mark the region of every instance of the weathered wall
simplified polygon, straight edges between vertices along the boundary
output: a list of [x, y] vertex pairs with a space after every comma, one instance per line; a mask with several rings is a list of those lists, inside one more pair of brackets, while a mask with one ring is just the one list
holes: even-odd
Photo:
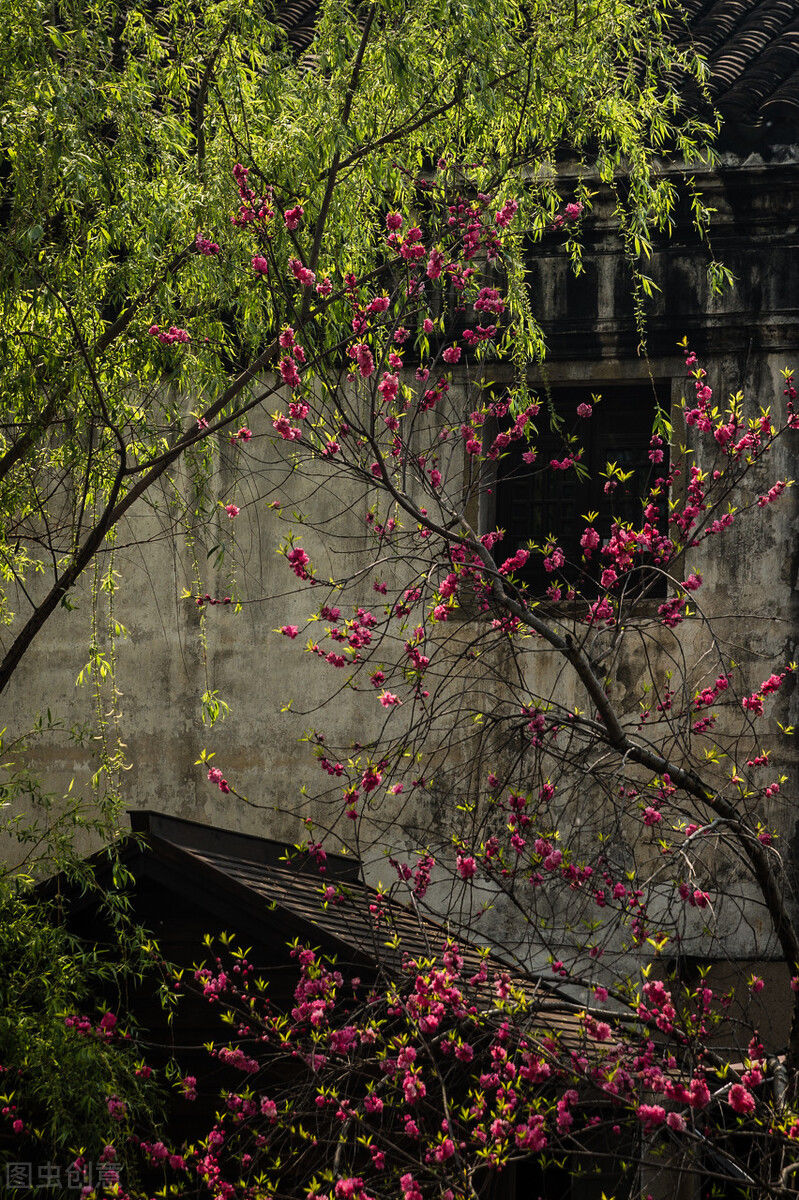
[[[242, 510], [234, 525], [240, 553], [233, 578], [229, 558], [217, 567], [207, 545], [195, 544], [204, 589], [218, 596], [242, 594], [242, 611], [220, 605], [206, 610], [207, 649], [200, 642], [198, 609], [180, 593], [195, 589], [192, 546], [171, 536], [168, 498], [156, 512], [142, 504], [118, 535], [115, 562], [121, 581], [114, 610], [131, 635], [117, 646], [121, 729], [130, 766], [122, 781], [127, 802], [241, 830], [294, 840], [301, 832], [295, 816], [303, 783], [317, 783], [320, 774], [300, 736], [310, 726], [322, 726], [332, 739], [363, 740], [376, 719], [373, 707], [337, 682], [319, 661], [273, 631], [285, 622], [300, 624], [312, 605], [275, 549], [286, 530], [264, 499], [276, 452], [257, 434], [247, 449], [254, 475], [232, 492], [232, 474], [223, 466], [215, 483], [220, 501], [235, 500]], [[710, 296], [705, 278], [705, 258], [685, 212], [671, 242], [657, 247], [650, 272], [661, 287], [648, 318], [648, 361], [637, 354], [640, 338], [633, 321], [627, 267], [610, 241], [611, 213], [603, 201], [586, 225], [585, 273], [575, 280], [556, 245], [537, 247], [531, 266], [534, 296], [551, 345], [545, 378], [553, 385], [577, 382], [601, 390], [603, 384], [670, 378], [675, 402], [684, 384], [684, 364], [676, 344], [684, 334], [699, 354], [718, 398], [739, 388], [765, 406], [782, 399], [781, 367], [794, 363], [799, 343], [799, 280], [794, 266], [799, 205], [795, 156], [782, 153], [779, 161], [727, 162], [717, 174], [702, 181], [708, 202], [719, 210], [712, 231], [713, 253], [734, 270], [738, 287], [720, 299]], [[707, 578], [701, 602], [723, 618], [744, 677], [754, 685], [796, 653], [797, 504], [791, 492], [768, 521], [743, 521], [731, 536], [704, 546], [688, 564]], [[68, 724], [92, 720], [90, 691], [73, 687], [86, 658], [90, 605], [90, 578], [75, 592], [76, 610], [58, 612], [29, 653], [5, 701], [2, 724], [23, 731], [45, 709]], [[296, 505], [310, 504], [356, 541], [320, 543], [304, 530], [302, 540], [322, 574], [346, 575], [358, 569], [357, 541], [364, 527], [367, 501], [340, 483], [297, 483]], [[91, 733], [80, 745], [60, 731], [40, 736], [30, 753], [50, 792], [63, 794], [74, 776], [76, 790], [88, 794], [94, 748]], [[796, 759], [792, 746], [773, 729], [781, 748], [774, 765], [791, 776], [772, 813], [786, 851], [797, 835]], [[764, 951], [765, 926], [752, 908], [752, 921], [724, 920], [740, 953]], [[250, 804], [219, 793], [196, 762], [203, 747], [216, 751], [216, 761]], [[231, 715], [210, 729], [202, 724], [200, 697], [208, 689], [230, 704]], [[790, 478], [795, 471], [785, 443], [768, 473]], [[795, 696], [774, 707], [779, 718], [799, 725]], [[618, 686], [633, 695], [638, 672], [633, 664], [619, 672]], [[398, 826], [438, 815], [417, 806], [402, 813]], [[235, 531], [220, 508], [219, 544]], [[369, 871], [373, 880], [387, 871], [378, 852]], [[376, 598], [356, 582], [351, 594], [370, 604]], [[494, 921], [499, 935], [506, 920], [500, 913]], [[683, 626], [683, 643], [695, 635]]]

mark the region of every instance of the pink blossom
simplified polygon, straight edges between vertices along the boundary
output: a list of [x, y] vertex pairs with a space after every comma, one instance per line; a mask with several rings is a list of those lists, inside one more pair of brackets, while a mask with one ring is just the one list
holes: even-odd
[[411, 1173], [407, 1173], [400, 1178], [400, 1185], [402, 1189], [404, 1200], [423, 1200], [423, 1196], [418, 1184]]
[[472, 878], [476, 872], [477, 868], [476, 860], [472, 855], [457, 854], [457, 866], [458, 874], [465, 880]]
[[304, 266], [299, 259], [291, 258], [289, 261], [289, 268], [294, 278], [304, 286], [312, 286], [315, 282], [315, 276], [314, 272]]
[[756, 1104], [754, 1096], [741, 1084], [734, 1084], [730, 1089], [728, 1097], [728, 1102], [735, 1112], [745, 1115], [749, 1114], [754, 1111]]
[[772, 502], [779, 496], [780, 496], [787, 486], [787, 482], [783, 481], [777, 481], [767, 494], [759, 496], [757, 503], [759, 507], [763, 507]]
[[446, 1137], [442, 1141], [436, 1148], [433, 1154], [435, 1161], [440, 1163], [445, 1161], [454, 1155], [455, 1151], [454, 1143], [450, 1137]]
[[170, 345], [176, 342], [184, 344], [191, 342], [191, 336], [186, 330], [175, 326], [170, 326], [168, 331], [161, 330], [157, 324], [149, 326], [148, 333], [154, 336], [163, 344]]
[[402, 702], [396, 695], [385, 689], [378, 697], [382, 706], [388, 708], [394, 706], [400, 705]]
[[225, 505], [225, 512], [227, 513], [228, 517], [232, 519], [238, 516], [240, 511], [239, 507], [232, 503], [228, 503], [230, 504]]
[[375, 368], [374, 359], [370, 349], [365, 343], [359, 343], [354, 346], [352, 352], [354, 358], [356, 359], [361, 376], [367, 378], [373, 374]]
[[382, 773], [369, 766], [362, 776], [361, 785], [364, 791], [368, 793], [376, 789], [382, 781]]
[[456, 344], [451, 347], [446, 348], [443, 352], [442, 357], [445, 362], [449, 364], [455, 364], [461, 359], [461, 349]]
[[508, 575], [524, 567], [529, 557], [530, 552], [524, 549], [519, 549], [513, 556], [505, 560], [499, 568], [499, 574]]
[[603, 620], [609, 625], [612, 625], [614, 620], [613, 611], [613, 607], [608, 599], [604, 598], [603, 600], [595, 602], [589, 607], [589, 611], [585, 619], [586, 623], [590, 625], [595, 624]]
[[593, 412], [593, 408], [590, 404], [583, 402], [577, 406], [577, 415], [583, 419], [587, 419], [591, 417]]
[[710, 1090], [706, 1082], [703, 1078], [694, 1078], [691, 1082], [689, 1092], [689, 1102], [692, 1108], [701, 1109], [707, 1106], [710, 1101]]
[[107, 1099], [106, 1103], [108, 1112], [112, 1119], [119, 1121], [123, 1120], [127, 1112], [127, 1104], [114, 1095]]
[[403, 223], [403, 219], [400, 213], [395, 211], [387, 213], [386, 220], [386, 227], [393, 232], [399, 229]]
[[565, 555], [560, 547], [555, 547], [548, 556], [544, 560], [543, 565], [545, 570], [549, 573], [559, 570], [565, 565]]
[[398, 376], [385, 371], [378, 386], [378, 390], [384, 403], [389, 403], [395, 400], [398, 393], [399, 383]]
[[501, 228], [506, 228], [518, 210], [518, 203], [513, 199], [508, 199], [495, 214], [495, 224]]
[[440, 279], [445, 261], [445, 257], [441, 251], [434, 247], [430, 252], [428, 259], [426, 271], [427, 276], [432, 280]]
[[292, 625], [285, 625], [280, 628], [280, 632], [285, 636], [293, 640], [299, 634], [299, 627]]
[[665, 1109], [659, 1105], [640, 1104], [637, 1113], [644, 1126], [645, 1131], [649, 1131], [664, 1123], [666, 1116]]
[[284, 383], [293, 388], [299, 387], [300, 379], [294, 359], [286, 357], [279, 364], [281, 376]]
[[299, 578], [304, 579], [308, 577], [306, 569], [309, 562], [309, 557], [302, 547], [294, 547], [287, 555], [287, 560], [295, 573]]
[[279, 415], [273, 422], [273, 427], [281, 436], [285, 440], [297, 441], [301, 439], [302, 434], [300, 429], [296, 427], [292, 427], [288, 419], [285, 415]]
[[219, 253], [220, 249], [218, 244], [204, 237], [202, 234], [198, 233], [195, 239], [195, 247], [198, 253], [205, 256], [214, 256]]
[[284, 220], [286, 228], [292, 231], [297, 228], [304, 214], [304, 210], [301, 205], [297, 205], [292, 208], [288, 209], [284, 212]]
[[505, 311], [505, 306], [504, 302], [501, 298], [497, 289], [489, 287], [482, 287], [474, 304], [475, 310], [500, 314]]
[[586, 557], [590, 557], [590, 554], [599, 546], [600, 540], [598, 532], [591, 526], [585, 528], [585, 530], [580, 540], [580, 544], [585, 553]]
[[269, 272], [269, 263], [262, 255], [258, 254], [251, 258], [251, 265], [256, 274], [263, 276], [267, 276]]
[[210, 782], [215, 783], [223, 794], [228, 794], [231, 790], [227, 781], [223, 778], [221, 770], [211, 767], [208, 771], [208, 778]]

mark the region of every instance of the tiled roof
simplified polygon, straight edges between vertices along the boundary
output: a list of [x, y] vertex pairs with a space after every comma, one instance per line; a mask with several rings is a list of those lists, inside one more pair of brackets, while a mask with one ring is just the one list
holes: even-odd
[[691, 41], [707, 60], [710, 68], [709, 88], [714, 103], [726, 121], [738, 125], [763, 128], [772, 123], [795, 122], [799, 114], [799, 0], [682, 0]]
[[[709, 88], [714, 103], [730, 126], [755, 130], [794, 125], [799, 115], [799, 0], [683, 0], [688, 37], [710, 64]], [[276, 7], [276, 22], [286, 30], [289, 45], [299, 57], [306, 52], [312, 40], [320, 0], [285, 0]], [[681, 25], [678, 37], [682, 41], [686, 35], [686, 25]]]
[[[321, 934], [347, 948], [352, 959], [399, 967], [404, 957], [419, 958], [437, 956], [449, 935], [446, 928], [391, 896], [381, 894], [361, 882], [358, 861], [328, 853], [322, 872], [312, 856], [294, 853], [288, 862], [284, 844], [149, 811], [130, 812], [133, 832], [143, 835], [151, 853], [163, 856], [168, 844], [170, 860], [178, 862], [174, 849], [184, 861], [213, 872], [239, 890], [243, 888], [264, 902], [264, 914], [280, 910], [300, 924], [315, 926]], [[468, 974], [476, 973], [484, 957], [474, 945], [458, 942]], [[552, 989], [519, 971], [513, 972], [514, 982], [528, 993], [541, 992], [549, 996]], [[492, 955], [487, 962], [493, 972], [508, 969], [500, 959]], [[337, 895], [325, 904], [323, 893], [327, 885], [335, 887]], [[379, 906], [385, 915], [377, 922], [369, 906]]]
[[[199, 880], [204, 894], [222, 903], [226, 891], [248, 901], [247, 907], [265, 927], [270, 923], [307, 941], [309, 934], [349, 969], [381, 969], [391, 975], [400, 971], [404, 959], [437, 958], [450, 935], [445, 927], [365, 885], [358, 877], [356, 862], [330, 854], [323, 875], [311, 857], [298, 856], [290, 865], [284, 860], [282, 844], [149, 812], [130, 813], [133, 829], [144, 837], [148, 847], [144, 853], [166, 860], [177, 888], [181, 873], [189, 872]], [[485, 961], [489, 978], [481, 989], [489, 1003], [493, 1003], [493, 984], [499, 972], [507, 972], [513, 989], [524, 994], [532, 1017], [549, 1036], [555, 1034], [567, 1044], [580, 1041], [584, 1035], [576, 1014], [578, 1006], [567, 1003], [547, 982], [513, 969], [493, 954], [486, 958], [476, 946], [454, 937], [464, 961], [463, 976], [473, 976]], [[324, 905], [322, 892], [327, 884], [335, 885], [338, 897]], [[384, 915], [376, 922], [370, 906], [380, 906]]]
[[319, 6], [319, 0], [285, 0], [277, 5], [275, 19], [277, 24], [286, 30], [289, 45], [298, 57], [306, 51], [313, 38], [316, 16]]

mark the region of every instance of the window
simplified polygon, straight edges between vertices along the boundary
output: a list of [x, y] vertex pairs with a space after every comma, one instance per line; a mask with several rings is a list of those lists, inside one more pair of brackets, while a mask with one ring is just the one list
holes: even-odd
[[[595, 1115], [598, 1125], [581, 1129], [575, 1136], [582, 1148], [580, 1152], [564, 1153], [556, 1159], [536, 1156], [518, 1160], [513, 1167], [512, 1186], [505, 1189], [505, 1200], [601, 1200], [605, 1197], [628, 1197], [640, 1195], [640, 1148], [636, 1130], [627, 1122], [617, 1127], [618, 1115], [610, 1115], [606, 1110]], [[615, 1126], [619, 1132], [611, 1132]]]
[[[516, 440], [498, 463], [496, 484], [495, 527], [505, 530], [505, 537], [494, 550], [500, 562], [531, 541], [542, 546], [554, 535], [569, 564], [559, 575], [584, 590], [596, 590], [600, 563], [598, 555], [581, 568], [580, 538], [586, 526], [584, 515], [592, 511], [599, 514], [594, 523], [602, 544], [610, 537], [612, 521], [642, 523], [642, 500], [657, 478], [668, 473], [668, 447], [664, 443], [664, 463], [653, 465], [648, 457], [657, 404], [668, 413], [671, 393], [668, 381], [659, 382], [654, 392], [650, 384], [597, 387], [556, 387], [549, 395], [562, 427], [559, 432], [551, 430], [543, 395], [538, 421], [537, 460], [528, 466], [521, 458], [528, 444]], [[519, 577], [539, 594], [553, 581], [543, 567], [543, 555], [533, 553]], [[590, 478], [582, 480], [574, 469], [552, 470], [550, 460], [562, 461], [567, 452], [567, 439], [572, 434]], [[629, 481], [606, 494], [602, 475], [609, 461], [625, 472], [633, 472]], [[592, 391], [602, 397], [587, 420], [577, 415], [578, 406], [592, 403]], [[667, 527], [667, 502], [663, 500], [659, 525], [663, 533]], [[649, 594], [665, 595], [665, 580], [662, 588]]]

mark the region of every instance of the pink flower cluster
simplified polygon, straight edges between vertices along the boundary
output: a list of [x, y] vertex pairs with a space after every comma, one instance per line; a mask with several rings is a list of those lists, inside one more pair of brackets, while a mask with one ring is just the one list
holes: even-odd
[[175, 343], [185, 344], [191, 342], [191, 336], [186, 330], [175, 326], [170, 326], [168, 331], [162, 330], [157, 324], [153, 324], [148, 328], [148, 333], [153, 336], [164, 345], [171, 345]]
[[503, 206], [495, 213], [495, 224], [504, 229], [508, 226], [518, 210], [518, 202], [511, 198], [504, 202]]
[[224, 777], [220, 769], [211, 766], [208, 770], [207, 777], [210, 782], [218, 786], [220, 791], [224, 794], [230, 793], [231, 789], [227, 781]]
[[210, 240], [197, 232], [194, 245], [197, 253], [201, 255], [210, 257], [215, 256], [220, 253], [220, 247], [217, 243]]
[[304, 214], [304, 208], [299, 204], [284, 211], [284, 222], [287, 229], [293, 231], [297, 229]]

